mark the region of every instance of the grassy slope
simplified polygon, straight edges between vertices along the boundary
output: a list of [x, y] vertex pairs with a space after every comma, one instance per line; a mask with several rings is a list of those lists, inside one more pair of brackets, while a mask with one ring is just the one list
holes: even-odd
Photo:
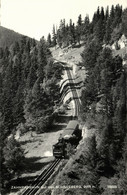
[[52, 54], [55, 59], [62, 61], [66, 61], [66, 62], [78, 64], [80, 62], [81, 62], [82, 59], [80, 54], [83, 52], [84, 48], [84, 46], [82, 46], [80, 47], [67, 49], [63, 49], [59, 48], [58, 49], [52, 48], [51, 49]]

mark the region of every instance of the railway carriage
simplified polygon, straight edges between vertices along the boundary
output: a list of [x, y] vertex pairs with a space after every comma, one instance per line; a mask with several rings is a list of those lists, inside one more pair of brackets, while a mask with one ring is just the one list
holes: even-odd
[[82, 137], [82, 132], [79, 128], [79, 124], [77, 120], [71, 120], [68, 124], [66, 128], [60, 136], [58, 142], [54, 145], [53, 146], [53, 156], [57, 158], [64, 158], [68, 155], [67, 152], [67, 145], [70, 144], [75, 147], [77, 146]]

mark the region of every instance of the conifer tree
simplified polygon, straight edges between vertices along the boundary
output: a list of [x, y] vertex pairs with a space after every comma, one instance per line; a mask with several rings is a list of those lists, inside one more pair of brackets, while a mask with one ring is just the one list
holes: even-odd
[[[27, 76], [26, 87], [29, 89], [31, 89], [33, 86], [37, 78], [37, 74], [38, 62], [38, 58], [37, 60], [38, 54], [38, 49], [36, 48], [34, 48], [32, 53], [30, 57], [30, 63], [31, 61], [30, 66], [31, 64], [30, 68], [27, 63], [27, 66], [24, 67], [24, 74], [29, 74]], [[28, 73], [27, 72], [28, 70]]]
[[49, 33], [47, 38], [48, 46], [50, 47], [52, 43], [51, 40], [51, 34]]
[[114, 15], [112, 26], [114, 29], [116, 27], [121, 23], [122, 19], [122, 8], [123, 7], [119, 6], [119, 4], [115, 6]]
[[53, 46], [56, 46], [57, 42], [57, 38], [56, 34], [55, 25], [53, 25], [53, 33], [52, 40]]
[[6, 132], [7, 134], [11, 132], [13, 125], [13, 117], [12, 112], [13, 106], [12, 101], [13, 103], [13, 93], [15, 93], [15, 92], [12, 87], [12, 63], [10, 63], [6, 70], [6, 76], [4, 77], [3, 88], [3, 98], [2, 96], [3, 104], [3, 114], [4, 124], [6, 127]]
[[[84, 177], [85, 184], [88, 185], [92, 186], [92, 188], [87, 190], [87, 188], [85, 192], [88, 194], [101, 194], [100, 186], [99, 181], [99, 173], [98, 175], [99, 168], [98, 170], [99, 157], [97, 149], [96, 137], [95, 136], [91, 136], [93, 137], [87, 139], [88, 150], [84, 152], [83, 156], [82, 163], [86, 169], [85, 174], [83, 177]], [[87, 178], [86, 176], [87, 174]]]
[[[33, 61], [31, 59], [30, 53], [28, 53], [24, 56], [22, 56], [22, 60], [24, 64], [23, 70], [22, 73], [24, 82], [26, 83], [27, 78], [30, 71], [31, 63], [32, 65]], [[34, 54], [35, 53], [32, 53], [32, 57]], [[23, 60], [23, 58], [24, 58], [24, 59]]]
[[85, 39], [86, 41], [90, 33], [90, 22], [88, 14], [85, 18], [83, 26], [83, 35], [85, 35]]
[[109, 17], [109, 6], [107, 6], [105, 16], [105, 17], [106, 22]]
[[77, 40], [80, 46], [80, 44], [82, 33], [82, 18], [81, 13], [78, 18], [77, 25], [76, 33], [77, 35]]
[[19, 143], [15, 141], [17, 140], [14, 139], [14, 137], [11, 137], [10, 139], [5, 142], [7, 142], [6, 145], [3, 150], [3, 153], [5, 161], [5, 165], [11, 173], [12, 171], [15, 172], [19, 173], [22, 167], [23, 163], [24, 155], [23, 156], [23, 151], [20, 147]]
[[88, 74], [90, 75], [94, 68], [97, 60], [97, 58], [99, 55], [99, 53], [101, 49], [101, 44], [99, 44], [96, 40], [92, 40], [90, 43], [89, 40], [86, 44], [86, 46], [82, 54], [81, 55], [83, 59], [83, 63], [82, 64], [86, 69], [87, 71], [88, 69]]
[[38, 62], [38, 66], [37, 75], [41, 82], [43, 82], [44, 76], [44, 67], [46, 66], [47, 62], [47, 47], [44, 39], [42, 39], [38, 46], [38, 58], [37, 56]]
[[126, 23], [127, 19], [127, 10], [126, 8], [123, 12], [122, 17], [122, 27], [124, 35], [127, 37], [127, 21]]
[[108, 18], [106, 24], [105, 32], [104, 39], [105, 43], [108, 44], [109, 44], [109, 43], [111, 39], [112, 28], [111, 27], [111, 22], [110, 18]]

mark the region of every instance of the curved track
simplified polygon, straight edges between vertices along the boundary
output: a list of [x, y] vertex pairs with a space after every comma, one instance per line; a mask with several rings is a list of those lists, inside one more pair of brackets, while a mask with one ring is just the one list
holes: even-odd
[[23, 191], [21, 195], [34, 195], [41, 187], [47, 180], [52, 174], [54, 171], [54, 170], [60, 162], [62, 160], [60, 159], [55, 159], [57, 160], [53, 161], [51, 165], [40, 174], [32, 184], [32, 185], [27, 187], [24, 192]]
[[[75, 86], [72, 90], [73, 98], [75, 102], [75, 110], [74, 117], [78, 117], [79, 112], [80, 108], [80, 103], [77, 92], [76, 87]], [[67, 71], [68, 78], [70, 79], [71, 77], [72, 81], [74, 87], [75, 85], [75, 84], [72, 78], [72, 76], [68, 67], [67, 67], [66, 71]]]
[[68, 77], [66, 80], [65, 79], [61, 85], [61, 101], [62, 103], [64, 98], [67, 94], [67, 92], [68, 94], [70, 90], [72, 92], [72, 96], [74, 96], [70, 98], [70, 102], [72, 100], [74, 100], [75, 104], [75, 107], [73, 116], [74, 118], [76, 117], [77, 119], [80, 110], [81, 104], [80, 99], [77, 93], [77, 90], [75, 90], [82, 87], [78, 87], [78, 84], [80, 83], [75, 83], [75, 79], [77, 78], [72, 78], [71, 72], [70, 71], [70, 67], [66, 65], [68, 64], [65, 62], [63, 62], [54, 58], [54, 60], [60, 63], [64, 68], [67, 73], [67, 77]]
[[64, 65], [65, 69], [67, 73], [68, 81], [69, 79], [69, 85], [68, 83], [69, 88], [68, 89], [72, 92], [72, 96], [74, 96], [70, 99], [72, 100], [73, 99], [75, 103], [75, 107], [73, 117], [75, 118], [76, 116], [77, 118], [80, 110], [80, 102], [77, 92], [76, 87], [76, 83], [75, 83], [73, 78], [72, 77], [70, 70], [70, 68], [69, 67]]

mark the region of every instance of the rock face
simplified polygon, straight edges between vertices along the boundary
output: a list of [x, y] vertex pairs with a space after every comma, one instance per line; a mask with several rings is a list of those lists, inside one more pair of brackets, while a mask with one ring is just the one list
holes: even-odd
[[127, 37], [126, 39], [125, 35], [122, 35], [121, 37], [117, 42], [113, 43], [114, 44], [110, 47], [115, 50], [118, 46], [119, 49], [125, 48], [123, 47], [127, 47]]
[[126, 39], [125, 35], [122, 35], [118, 42], [118, 45], [121, 47], [119, 48], [127, 47], [127, 37]]

